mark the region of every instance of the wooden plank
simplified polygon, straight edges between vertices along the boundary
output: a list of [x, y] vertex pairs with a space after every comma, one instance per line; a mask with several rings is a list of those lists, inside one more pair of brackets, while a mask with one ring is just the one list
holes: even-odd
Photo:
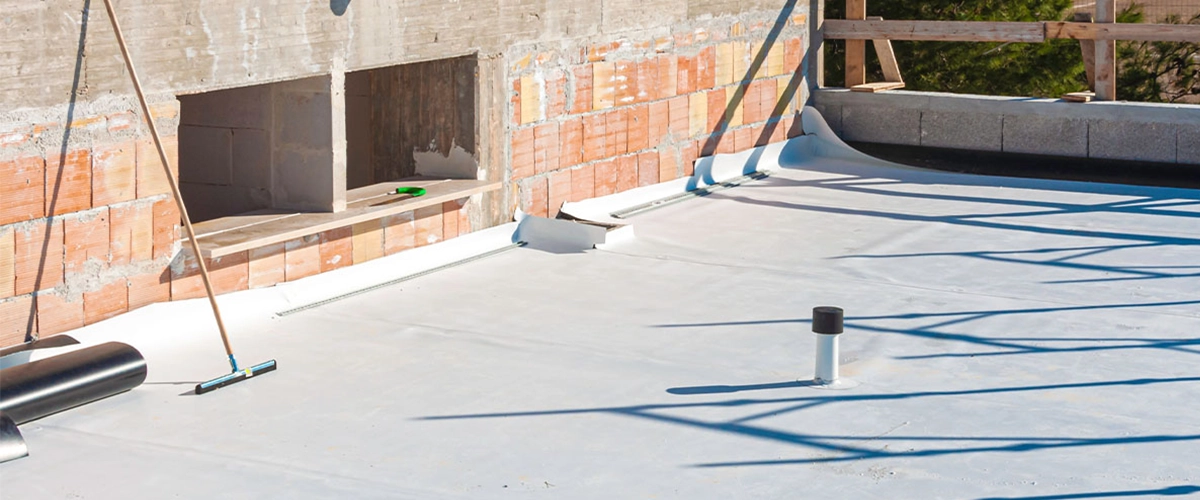
[[1200, 43], [1200, 25], [1112, 23], [1101, 24], [1082, 22], [1045, 22], [1046, 38], [1051, 39], [1152, 41], [1185, 42]]
[[871, 83], [868, 83], [857, 85], [850, 87], [850, 90], [856, 92], [868, 92], [872, 93], [877, 92], [902, 88], [906, 85], [902, 82], [875, 82]]
[[[1096, 100], [1105, 101], [1111, 101], [1116, 99], [1116, 76], [1115, 40], [1098, 40], [1094, 43], [1096, 47], [1095, 68], [1095, 84], [1094, 88]], [[1116, 9], [1115, 0], [1096, 0], [1095, 4], [1096, 12], [1096, 23], [1115, 23]]]
[[[874, 39], [872, 41], [880, 62], [885, 81], [890, 82], [903, 82], [899, 67], [895, 57], [894, 51], [890, 40], [882, 39]], [[868, 20], [883, 20], [883, 17], [871, 16]]]
[[[463, 179], [452, 179], [439, 181], [399, 181], [388, 184], [405, 185], [416, 185], [426, 182], [425, 186], [428, 191], [425, 196], [398, 198], [395, 202], [370, 196], [363, 198], [362, 193], [373, 186], [356, 189], [358, 198], [345, 211], [334, 213], [295, 213], [269, 220], [257, 220], [253, 223], [236, 227], [239, 221], [218, 219], [216, 223], [230, 229], [197, 237], [202, 253], [205, 257], [218, 257], [295, 239], [333, 229], [382, 218], [386, 216], [431, 206], [481, 193], [499, 190], [503, 183]], [[234, 216], [226, 219], [235, 219], [242, 216]]]
[[1094, 96], [1094, 92], [1073, 92], [1062, 95], [1062, 99], [1069, 102], [1090, 102]]
[[[846, 40], [845, 87], [851, 87], [866, 83], [865, 64], [866, 55], [865, 40]], [[848, 20], [866, 20], [866, 0], [846, 0], [846, 16]]]
[[[1087, 81], [1089, 89], [1094, 90], [1095, 86], [1095, 46], [1093, 40], [1080, 39], [1080, 43]], [[1092, 17], [1091, 13], [1085, 12], [1076, 12], [1074, 15], [1074, 21], [1080, 23], [1086, 23], [1090, 24], [1092, 21]], [[1049, 25], [1047, 23], [1047, 38], [1050, 36]]]
[[824, 37], [830, 39], [868, 39], [948, 41], [1001, 42], [1024, 42], [1039, 43], [1045, 41], [1045, 28], [1041, 22], [926, 21], [900, 20], [825, 20]]

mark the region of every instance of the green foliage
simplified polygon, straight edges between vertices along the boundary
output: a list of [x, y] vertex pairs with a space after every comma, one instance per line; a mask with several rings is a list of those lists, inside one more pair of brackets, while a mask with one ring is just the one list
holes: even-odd
[[[1117, 93], [1119, 99], [1133, 101], [1170, 102], [1200, 102], [1200, 44], [1185, 42], [1118, 42], [1117, 49], [1119, 68], [1117, 79]], [[1121, 13], [1131, 20], [1125, 22], [1142, 22], [1142, 13], [1139, 6], [1135, 5]], [[1200, 25], [1200, 13], [1185, 22], [1179, 17], [1174, 15], [1167, 18], [1163, 23]]]

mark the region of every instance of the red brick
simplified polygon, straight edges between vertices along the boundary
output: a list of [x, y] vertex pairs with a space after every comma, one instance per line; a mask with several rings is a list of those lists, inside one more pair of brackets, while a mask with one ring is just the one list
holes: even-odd
[[574, 87], [573, 100], [569, 105], [569, 112], [573, 114], [585, 113], [591, 111], [593, 103], [592, 90], [593, 92], [593, 78], [592, 67], [590, 64], [576, 67], [572, 70], [574, 79]]
[[464, 235], [470, 233], [473, 229], [469, 215], [469, 211], [466, 206], [469, 200], [468, 197], [454, 201], [460, 205], [457, 210], [458, 218], [458, 235]]
[[716, 153], [717, 143], [721, 137], [718, 133], [697, 138], [695, 142], [698, 157], [704, 157], [711, 156]]
[[320, 255], [320, 272], [325, 272], [352, 265], [353, 261], [352, 230], [349, 226], [323, 231], [320, 235], [319, 251]]
[[754, 81], [747, 84], [743, 84], [743, 123], [750, 124], [765, 120], [765, 115], [762, 114], [762, 104], [761, 100], [762, 96], [760, 81]]
[[777, 85], [781, 80], [775, 79], [763, 80], [760, 90], [760, 102], [762, 106], [761, 114], [765, 120], [781, 115], [775, 111], [778, 106], [782, 112], [787, 103], [779, 103], [779, 89]]
[[678, 59], [673, 55], [666, 55], [664, 56], [658, 56], [656, 61], [657, 73], [656, 78], [657, 88], [654, 94], [654, 99], [664, 99], [676, 96], [678, 88]]
[[756, 135], [755, 137], [753, 127], [743, 127], [732, 131], [727, 135], [732, 135], [732, 146], [733, 152], [738, 152], [747, 150], [753, 148], [756, 141]]
[[583, 117], [582, 121], [583, 141], [583, 161], [588, 162], [604, 158], [607, 152], [605, 143], [606, 141], [606, 114], [602, 113], [597, 113]]
[[716, 47], [710, 46], [701, 50], [696, 58], [696, 72], [695, 89], [697, 91], [710, 89], [716, 86]]
[[0, 163], [0, 221], [1, 225], [41, 218], [45, 216], [45, 172], [43, 159], [38, 157], [30, 157]]
[[679, 170], [677, 160], [677, 154], [673, 148], [663, 148], [658, 151], [658, 159], [659, 171], [658, 178], [659, 182], [664, 182], [677, 179]]
[[727, 107], [726, 92], [725, 88], [711, 90], [706, 93], [707, 101], [708, 118], [706, 124], [706, 132], [711, 132], [720, 130], [725, 128], [725, 114]]
[[670, 120], [669, 105], [668, 101], [657, 101], [650, 104], [649, 112], [648, 131], [648, 148], [656, 148], [661, 142], [668, 137]]
[[801, 124], [803, 122], [793, 115], [784, 119], [787, 126], [787, 138], [794, 138], [804, 134]]
[[320, 239], [316, 234], [297, 239], [285, 242], [285, 277], [287, 281], [293, 281], [320, 273], [321, 268]]
[[774, 143], [783, 141], [787, 139], [787, 130], [788, 124], [783, 120], [776, 120], [778, 121], [769, 122], [767, 126], [770, 133], [769, 143]]
[[615, 63], [609, 62], [592, 63], [592, 110], [600, 110], [610, 108], [614, 106], [617, 98], [618, 76]]
[[415, 231], [414, 214], [411, 212], [404, 212], [385, 217], [382, 221], [384, 229], [384, 254], [391, 255], [415, 247]]
[[559, 145], [560, 149], [559, 164], [556, 168], [568, 168], [583, 162], [583, 121], [577, 118], [562, 122], [559, 132]]
[[728, 132], [724, 134], [716, 134], [714, 135], [717, 139], [716, 148], [716, 154], [731, 154], [737, 152], [735, 148], [736, 144], [736, 140], [733, 132]]
[[84, 302], [82, 297], [76, 297], [72, 301], [56, 293], [44, 292], [34, 296], [38, 317], [38, 334], [40, 338], [64, 332], [84, 326]]
[[546, 119], [553, 119], [563, 115], [566, 111], [566, 79], [561, 69], [550, 72], [546, 79]]
[[605, 129], [606, 133], [605, 144], [605, 158], [625, 154], [628, 150], [628, 133], [627, 129], [628, 123], [628, 108], [622, 108], [605, 113]]
[[46, 206], [45, 214], [50, 215], [58, 215], [87, 209], [91, 207], [91, 158], [88, 149], [69, 152], [64, 156], [57, 155], [47, 159], [45, 172]]
[[15, 283], [16, 279], [15, 268], [15, 231], [10, 228], [0, 228], [0, 300], [15, 296]]
[[570, 170], [564, 170], [551, 173], [548, 177], [548, 217], [552, 218], [557, 216], [563, 203], [571, 200], [572, 182], [572, 175]]
[[84, 323], [90, 324], [110, 318], [128, 310], [128, 283], [123, 277], [94, 291], [84, 293]]
[[648, 148], [649, 140], [649, 114], [650, 106], [646, 105], [639, 105], [628, 110], [627, 133], [627, 152], [637, 152]]
[[652, 185], [659, 182], [659, 164], [657, 151], [649, 151], [638, 154], [638, 186], [644, 186]]
[[33, 295], [24, 295], [13, 299], [0, 300], [0, 346], [11, 346], [24, 342], [38, 331], [36, 309], [34, 305]]
[[456, 200], [453, 200], [442, 203], [442, 219], [443, 227], [442, 229], [443, 239], [446, 240], [457, 237], [459, 232], [458, 224], [459, 216], [458, 212], [461, 207]]
[[170, 301], [170, 270], [164, 268], [163, 270], [131, 276], [127, 278], [128, 282], [128, 295], [127, 302], [129, 311], [138, 308], [154, 303]]
[[595, 169], [594, 164], [588, 164], [571, 170], [571, 193], [569, 201], [576, 202], [591, 198], [595, 196]]
[[634, 61], [617, 61], [614, 66], [614, 89], [615, 95], [614, 106], [625, 106], [635, 103], [638, 92], [638, 81], [637, 76], [638, 64]]
[[766, 125], [758, 125], [753, 127], [753, 131], [752, 136], [754, 140], [753, 148], [766, 145], [771, 142], [771, 133], [767, 130]]
[[538, 174], [557, 169], [560, 164], [560, 135], [559, 124], [554, 122], [538, 125], [534, 130], [535, 170]]
[[694, 175], [694, 163], [697, 158], [697, 151], [695, 143], [691, 141], [689, 141], [680, 147], [680, 153], [684, 176], [687, 177]]
[[102, 206], [127, 201], [134, 199], [136, 194], [136, 144], [132, 141], [121, 144], [96, 148], [92, 155], [92, 206]]
[[785, 55], [784, 59], [785, 69], [788, 73], [798, 74], [801, 70], [803, 54], [802, 49], [802, 40], [799, 38], [790, 38], [785, 41]]
[[601, 161], [595, 164], [594, 192], [595, 196], [603, 196], [616, 193], [618, 188], [618, 183], [619, 173], [618, 164], [620, 158]]
[[383, 242], [383, 227], [380, 219], [373, 219], [351, 225], [352, 233], [353, 264], [358, 264], [380, 258], [384, 255]]
[[532, 176], [536, 173], [535, 144], [534, 140], [535, 136], [533, 127], [527, 127], [512, 131], [512, 180], [520, 179]]
[[521, 107], [520, 78], [515, 78], [512, 83], [512, 89], [510, 95], [510, 105], [512, 109], [511, 124], [516, 125], [522, 124]]
[[638, 187], [639, 176], [638, 175], [638, 155], [634, 154], [620, 157], [616, 159], [617, 167], [617, 179], [616, 192], [623, 192]]
[[681, 56], [676, 56], [677, 77], [676, 82], [676, 94], [683, 95], [694, 92], [696, 89], [697, 69], [698, 61], [695, 56]]
[[15, 230], [15, 260], [14, 264], [15, 276], [15, 295], [22, 295], [55, 287], [63, 282], [64, 260], [64, 224], [61, 217], [32, 224], [27, 230]]
[[248, 288], [259, 288], [271, 286], [286, 281], [286, 267], [285, 246], [283, 242], [262, 247], [248, 250], [248, 264], [247, 268], [248, 276]]
[[139, 202], [134, 202], [110, 207], [109, 212], [111, 262], [116, 265], [141, 262], [139, 261], [150, 260], [153, 256], [153, 208], [151, 204]]
[[[215, 295], [248, 289], [249, 278], [248, 253], [244, 251], [211, 259], [206, 259], [205, 263]], [[185, 250], [176, 257], [182, 260], [182, 265], [173, 268], [171, 279], [171, 300], [178, 300], [202, 297], [207, 295], [195, 259], [189, 250]]]
[[420, 208], [414, 211], [415, 245], [418, 247], [429, 245], [440, 241], [444, 238], [442, 233], [443, 227], [441, 206], [433, 206]]
[[[139, 140], [136, 145], [137, 163], [137, 179], [136, 198], [143, 198], [159, 194], [171, 194], [171, 187], [165, 174], [156, 148], [152, 139]], [[178, 177], [178, 142], [176, 136], [161, 137], [167, 158], [174, 176]]]
[[85, 212], [65, 220], [64, 229], [65, 273], [82, 272], [88, 259], [107, 266], [109, 254], [109, 209], [105, 207], [97, 210]]
[[151, 208], [152, 212], [152, 257], [156, 259], [172, 256], [175, 248], [175, 244], [181, 240], [181, 215], [174, 198], [166, 198], [154, 202]]
[[671, 136], [675, 139], [682, 139], [689, 136], [689, 105], [687, 96], [680, 96], [671, 99], [668, 101], [668, 130]]
[[642, 103], [657, 99], [659, 98], [659, 89], [658, 78], [659, 70], [657, 58], [647, 58], [637, 62], [636, 81], [636, 93], [633, 103]]
[[548, 190], [549, 176], [541, 177], [527, 180], [522, 187], [521, 199], [522, 203], [522, 210], [531, 215], [543, 217], [548, 217]]

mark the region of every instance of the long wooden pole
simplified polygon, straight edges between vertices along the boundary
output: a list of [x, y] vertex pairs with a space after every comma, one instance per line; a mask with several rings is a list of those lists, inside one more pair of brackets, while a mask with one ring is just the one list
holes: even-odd
[[[1097, 100], [1106, 101], [1116, 100], [1116, 82], [1117, 70], [1115, 56], [1115, 40], [1096, 40], [1095, 45], [1095, 95]], [[1096, 12], [1095, 23], [1116, 23], [1115, 0], [1097, 0], [1095, 4]]]
[[[846, 50], [845, 55], [845, 87], [848, 88], [866, 83], [865, 68], [865, 59], [866, 53], [865, 40], [847, 39], [845, 43]], [[846, 20], [866, 20], [866, 0], [846, 0]]]
[[115, 13], [111, 0], [104, 0], [104, 4], [132, 82], [144, 116], [175, 200], [179, 208], [192, 251], [197, 262], [202, 280], [217, 324], [222, 341], [233, 372], [239, 371], [215, 296], [210, 277], [205, 263], [192, 225], [184, 204], [177, 180], [172, 170], [153, 117], [151, 113]]

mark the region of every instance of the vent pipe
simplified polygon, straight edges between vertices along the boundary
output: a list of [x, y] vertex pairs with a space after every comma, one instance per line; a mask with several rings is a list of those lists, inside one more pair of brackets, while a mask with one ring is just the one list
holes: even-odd
[[826, 305], [813, 308], [812, 325], [812, 330], [816, 336], [816, 365], [814, 383], [818, 385], [829, 385], [837, 382], [839, 375], [838, 359], [839, 355], [838, 339], [843, 330], [843, 309]]

